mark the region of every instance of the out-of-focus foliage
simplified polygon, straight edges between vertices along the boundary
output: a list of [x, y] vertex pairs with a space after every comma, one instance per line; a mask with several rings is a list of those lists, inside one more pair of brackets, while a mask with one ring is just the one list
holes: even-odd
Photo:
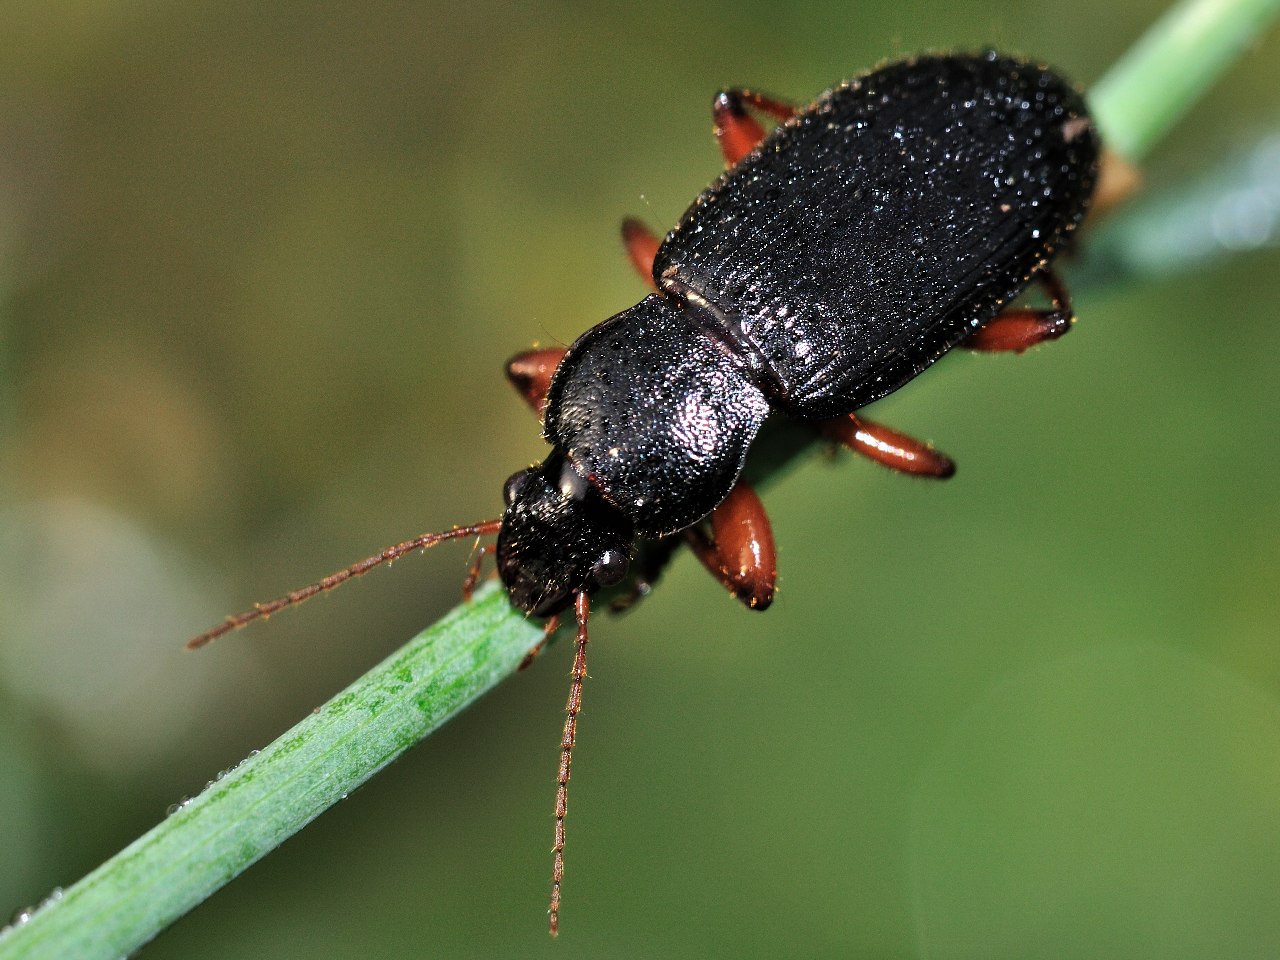
[[[884, 57], [922, 49], [996, 45], [1046, 58], [1087, 84], [1158, 14], [1157, 4], [689, 4], [665, 6], [88, 2], [51, 5], [17, 0], [0, 12], [0, 857], [0, 903], [18, 908], [73, 880], [455, 603], [465, 557], [444, 548], [192, 657], [179, 644], [218, 617], [413, 533], [495, 514], [502, 479], [541, 454], [536, 425], [501, 381], [501, 361], [533, 340], [563, 342], [642, 295], [615, 239], [624, 212], [665, 228], [718, 169], [707, 109], [714, 89], [739, 83], [801, 98]], [[578, 748], [561, 955], [1056, 957], [1266, 955], [1280, 947], [1274, 892], [1280, 879], [1280, 542], [1277, 254], [1263, 249], [1211, 266], [1082, 291], [1072, 336], [1022, 358], [957, 355], [876, 408], [876, 418], [936, 440], [962, 467], [948, 485], [909, 481], [848, 457], [800, 469], [768, 495], [784, 568], [780, 600], [765, 617], [743, 612], [686, 559], [634, 616], [599, 622]], [[554, 763], [568, 661], [555, 650], [160, 938], [147, 956], [531, 955], [541, 950]], [[1147, 169], [1152, 190], [1193, 177], [1277, 123], [1280, 58], [1271, 37], [1189, 116]]]

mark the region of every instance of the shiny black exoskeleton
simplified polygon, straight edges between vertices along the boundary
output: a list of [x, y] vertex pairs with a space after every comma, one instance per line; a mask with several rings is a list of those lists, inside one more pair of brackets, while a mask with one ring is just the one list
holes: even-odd
[[652, 270], [657, 293], [583, 334], [557, 369], [547, 399], [543, 432], [555, 449], [544, 463], [510, 478], [496, 556], [513, 604], [530, 613], [549, 616], [565, 608], [576, 594], [615, 583], [625, 575], [636, 537], [664, 537], [700, 521], [730, 493], [757, 432], [771, 412], [811, 421], [847, 414], [902, 386], [993, 318], [1045, 268], [1087, 211], [1101, 148], [1081, 95], [1044, 66], [991, 54], [927, 57], [888, 65], [829, 91], [780, 126], [701, 195], [660, 245]]

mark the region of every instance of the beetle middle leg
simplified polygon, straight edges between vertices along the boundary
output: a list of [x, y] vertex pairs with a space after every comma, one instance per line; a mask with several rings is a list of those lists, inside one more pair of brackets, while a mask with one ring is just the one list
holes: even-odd
[[773, 601], [777, 575], [776, 549], [769, 520], [758, 496], [746, 482], [739, 481], [727, 497], [711, 514], [706, 526], [699, 524], [684, 531], [684, 538], [700, 561], [733, 595], [751, 609], [764, 611]]
[[963, 345], [969, 349], [986, 352], [1022, 352], [1035, 345], [1058, 338], [1070, 330], [1074, 319], [1069, 297], [1060, 280], [1050, 270], [1043, 270], [1037, 278], [1052, 303], [1051, 309], [1013, 308], [1005, 310], [976, 331]]
[[852, 413], [845, 416], [823, 422], [819, 428], [824, 435], [853, 451], [892, 469], [913, 475], [945, 479], [955, 475], [955, 462], [928, 444]]
[[714, 132], [728, 166], [735, 165], [761, 142], [767, 134], [763, 125], [750, 114], [748, 107], [780, 121], [785, 121], [795, 114], [796, 108], [790, 104], [747, 89], [733, 88], [718, 92], [713, 100], [713, 112]]

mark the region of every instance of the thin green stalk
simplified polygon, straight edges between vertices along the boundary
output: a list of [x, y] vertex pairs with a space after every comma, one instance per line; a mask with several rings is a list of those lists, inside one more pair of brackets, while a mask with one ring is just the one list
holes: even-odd
[[1139, 161], [1229, 65], [1239, 58], [1263, 33], [1280, 12], [1280, 0], [1184, 0], [1171, 9], [1132, 46], [1090, 92], [1090, 102], [1107, 145], [1129, 161]]
[[[512, 672], [539, 636], [539, 628], [513, 609], [491, 584], [470, 605], [459, 607], [258, 754], [249, 757], [116, 856], [0, 936], [0, 959], [120, 957], [138, 948]], [[1104, 139], [1131, 160], [1137, 160], [1280, 8], [1280, 0], [1198, 0], [1175, 7], [1096, 87], [1092, 98]], [[753, 483], [774, 479], [810, 445], [805, 439], [782, 432], [761, 440], [759, 455], [749, 466]]]
[[166, 819], [0, 939], [0, 954], [5, 957], [106, 958], [129, 954], [217, 890], [511, 673], [541, 634], [540, 626], [515, 613], [503, 594], [490, 583], [467, 606], [456, 609], [265, 748], [215, 780], [195, 798], [182, 804]]

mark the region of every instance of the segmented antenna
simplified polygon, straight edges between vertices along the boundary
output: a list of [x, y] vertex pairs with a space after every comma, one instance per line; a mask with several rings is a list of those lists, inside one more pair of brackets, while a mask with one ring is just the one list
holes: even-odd
[[251, 609], [227, 618], [224, 623], [186, 642], [187, 649], [194, 650], [229, 632], [239, 629], [260, 618], [266, 618], [284, 609], [301, 603], [318, 594], [334, 589], [352, 578], [360, 576], [379, 565], [390, 562], [415, 550], [428, 548], [444, 541], [473, 536], [496, 534], [501, 526], [501, 520], [490, 520], [463, 527], [456, 527], [447, 531], [426, 533], [415, 538], [387, 548], [375, 555], [360, 561], [319, 581], [271, 601], [257, 604]]
[[572, 754], [576, 733], [576, 723], [581, 707], [583, 683], [586, 673], [586, 648], [588, 641], [589, 596], [583, 591], [575, 595], [575, 610], [577, 625], [577, 637], [570, 692], [566, 706], [566, 718], [563, 730], [555, 807], [555, 827], [553, 849], [553, 870], [549, 912], [549, 934], [554, 937], [558, 935], [561, 888], [564, 870], [565, 823]]

